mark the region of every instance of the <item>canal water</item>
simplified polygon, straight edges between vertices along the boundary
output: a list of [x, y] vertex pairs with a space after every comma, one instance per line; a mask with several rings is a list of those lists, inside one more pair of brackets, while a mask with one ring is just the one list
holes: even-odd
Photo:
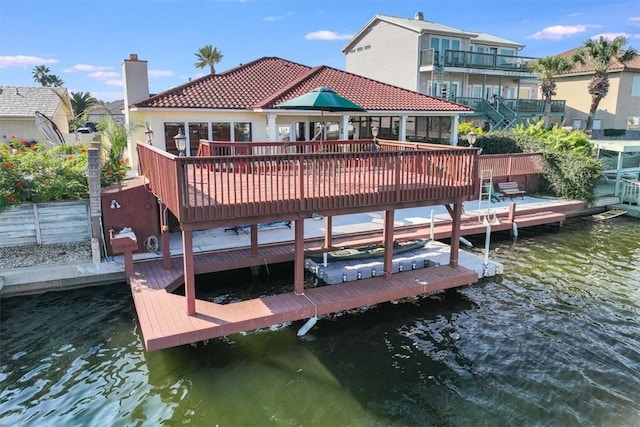
[[[523, 230], [515, 241], [507, 234], [493, 235], [491, 258], [505, 264], [504, 276], [461, 289], [323, 319], [304, 337], [295, 336], [302, 322], [217, 340], [202, 344], [149, 353], [144, 350], [129, 290], [125, 284], [1, 300], [0, 371], [0, 425], [67, 426], [177, 426], [411, 426], [484, 425], [640, 426], [640, 225], [636, 219], [618, 218], [603, 223], [574, 218], [561, 229], [546, 227]], [[244, 273], [215, 276], [216, 285], [201, 285], [205, 297], [230, 300], [251, 292], [268, 291], [292, 280], [287, 270], [273, 266], [257, 280]]]

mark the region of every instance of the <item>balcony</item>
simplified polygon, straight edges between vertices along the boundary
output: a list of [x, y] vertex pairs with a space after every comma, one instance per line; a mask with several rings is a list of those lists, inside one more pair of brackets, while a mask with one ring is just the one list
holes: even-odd
[[[544, 100], [520, 99], [511, 99], [501, 98], [501, 103], [502, 103], [511, 110], [519, 115], [528, 116], [540, 115], [544, 114]], [[464, 97], [457, 97], [451, 100], [460, 104], [469, 106], [478, 112], [483, 112], [487, 105], [486, 101], [482, 98]], [[551, 114], [558, 115], [564, 115], [565, 111], [565, 100], [551, 100]]]
[[421, 51], [420, 66], [427, 66], [448, 67], [506, 71], [528, 73], [527, 64], [537, 58], [519, 56], [472, 52], [456, 50], [446, 50], [442, 56], [440, 51], [429, 49]]

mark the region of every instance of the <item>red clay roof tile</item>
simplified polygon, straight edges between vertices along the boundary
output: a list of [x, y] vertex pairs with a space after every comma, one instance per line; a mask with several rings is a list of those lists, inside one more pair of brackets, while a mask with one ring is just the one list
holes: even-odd
[[310, 67], [275, 57], [264, 57], [219, 74], [208, 75], [164, 92], [136, 104], [137, 107], [168, 108], [237, 109], [239, 110], [272, 109], [279, 103], [303, 94], [320, 86], [327, 86], [369, 111], [418, 111], [463, 112], [472, 111], [469, 107], [383, 83], [327, 66]]

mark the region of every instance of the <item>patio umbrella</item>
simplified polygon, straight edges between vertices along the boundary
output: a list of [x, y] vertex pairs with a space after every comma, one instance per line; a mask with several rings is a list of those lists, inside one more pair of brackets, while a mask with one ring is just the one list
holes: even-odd
[[321, 86], [309, 92], [276, 105], [276, 108], [296, 110], [321, 111], [321, 120], [324, 130], [324, 123], [323, 116], [325, 111], [332, 112], [365, 111], [362, 107], [350, 100], [340, 95], [329, 87]]

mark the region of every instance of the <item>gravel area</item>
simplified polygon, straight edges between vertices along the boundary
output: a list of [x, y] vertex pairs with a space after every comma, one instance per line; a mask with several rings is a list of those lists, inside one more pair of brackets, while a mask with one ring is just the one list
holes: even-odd
[[24, 267], [47, 264], [59, 264], [92, 261], [91, 246], [90, 242], [84, 242], [82, 243], [69, 243], [46, 245], [33, 245], [6, 247], [0, 247], [0, 270], [5, 269]]

